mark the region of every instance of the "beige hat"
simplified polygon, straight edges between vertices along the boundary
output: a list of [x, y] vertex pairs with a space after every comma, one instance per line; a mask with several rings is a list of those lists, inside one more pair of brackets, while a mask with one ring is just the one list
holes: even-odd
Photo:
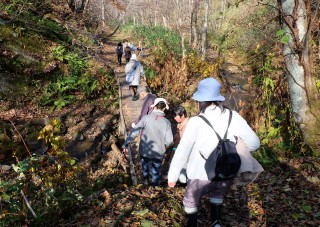
[[151, 107], [155, 107], [158, 103], [162, 101], [163, 102], [166, 104], [166, 108], [168, 111], [169, 107], [166, 100], [163, 98], [156, 98], [153, 104], [152, 106], [151, 104]]

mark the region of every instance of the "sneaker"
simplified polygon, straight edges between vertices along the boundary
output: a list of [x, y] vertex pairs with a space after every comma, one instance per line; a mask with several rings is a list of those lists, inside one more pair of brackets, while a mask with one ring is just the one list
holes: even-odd
[[132, 99], [133, 101], [137, 101], [139, 98], [139, 96], [137, 95], [135, 96], [133, 96]]
[[187, 182], [187, 177], [184, 173], [180, 173], [178, 180], [183, 184], [186, 184]]
[[212, 227], [222, 227], [222, 224], [220, 220], [216, 220], [212, 225]]
[[132, 128], [135, 128], [136, 124], [133, 122], [131, 125]]

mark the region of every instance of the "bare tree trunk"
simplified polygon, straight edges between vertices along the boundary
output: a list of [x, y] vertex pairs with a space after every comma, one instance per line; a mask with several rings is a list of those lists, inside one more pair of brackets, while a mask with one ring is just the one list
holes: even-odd
[[198, 17], [199, 4], [199, 0], [194, 0], [192, 8], [191, 17], [191, 24], [192, 36], [191, 41], [192, 39], [192, 45], [193, 49], [197, 49], [198, 41], [197, 21]]
[[88, 8], [89, 2], [91, 0], [86, 0], [84, 6], [84, 12], [88, 11], [87, 10], [87, 6]]
[[311, 50], [311, 39], [310, 18], [311, 20], [310, 4], [310, 0], [278, 0], [282, 15], [284, 29], [289, 37], [288, 43], [283, 45], [283, 51], [287, 73], [287, 77], [293, 113], [295, 120], [299, 125], [304, 137], [305, 142], [313, 149], [319, 152], [319, 109], [320, 107], [315, 84], [315, 76], [312, 63]]
[[201, 44], [202, 52], [202, 58], [201, 56], [202, 61], [205, 60], [206, 56], [206, 44], [207, 32], [208, 16], [209, 0], [205, 0], [205, 10], [204, 19], [202, 35], [202, 46]]
[[86, 0], [67, 0], [67, 3], [72, 12], [77, 13], [82, 13], [85, 8], [86, 4]]
[[195, 0], [189, 0], [189, 5], [191, 14], [189, 15], [191, 15], [190, 18], [190, 30], [189, 39], [190, 45], [193, 41], [193, 33], [192, 28], [193, 30], [192, 26], [193, 20], [192, 22], [193, 17], [192, 19], [193, 4], [193, 1]]
[[102, 28], [105, 28], [105, 4], [104, 0], [101, 0], [101, 16]]
[[168, 28], [167, 21], [166, 22], [166, 17], [164, 16], [162, 17], [163, 21], [163, 26], [166, 28]]
[[[136, 4], [135, 0], [133, 0], [133, 8], [132, 10], [135, 16], [136, 13]], [[136, 18], [137, 17], [133, 16], [133, 24], [136, 25]]]
[[181, 40], [182, 54], [182, 59], [185, 59], [186, 57], [186, 51], [184, 43], [184, 33], [182, 33], [181, 36]]
[[221, 6], [220, 13], [221, 13], [219, 22], [218, 27], [219, 30], [221, 27], [222, 21], [224, 20], [225, 14], [225, 7], [226, 3], [225, 1], [227, 0], [221, 0]]
[[158, 12], [158, 1], [156, 0], [155, 8], [154, 13], [154, 26], [157, 26], [157, 22]]

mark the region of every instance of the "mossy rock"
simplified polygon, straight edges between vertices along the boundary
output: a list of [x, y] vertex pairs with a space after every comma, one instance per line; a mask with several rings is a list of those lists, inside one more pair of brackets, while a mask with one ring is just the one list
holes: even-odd
[[27, 75], [38, 74], [45, 73], [54, 68], [53, 65], [54, 60], [51, 53], [51, 47], [52, 43], [46, 40], [42, 37], [37, 34], [21, 32], [23, 31], [22, 27], [20, 30], [16, 28], [14, 30], [10, 24], [0, 26], [0, 38], [1, 46], [0, 65], [0, 69], [5, 72]]

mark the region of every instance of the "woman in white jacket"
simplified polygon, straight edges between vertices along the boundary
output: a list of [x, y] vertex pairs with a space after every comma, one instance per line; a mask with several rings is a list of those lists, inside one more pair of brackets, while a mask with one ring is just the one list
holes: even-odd
[[139, 99], [139, 96], [137, 92], [137, 89], [140, 83], [141, 77], [144, 76], [143, 66], [142, 65], [138, 60], [136, 54], [132, 54], [132, 56], [129, 63], [126, 64], [125, 68], [126, 78], [126, 82], [129, 82], [129, 89], [132, 93], [132, 100], [135, 101]]
[[[187, 215], [187, 226], [196, 226], [198, 208], [200, 204], [201, 197], [208, 194], [210, 198], [212, 226], [221, 226], [221, 210], [223, 202], [223, 196], [229, 189], [234, 180], [216, 181], [210, 181], [205, 170], [205, 159], [200, 155], [202, 154], [206, 159], [218, 144], [218, 139], [213, 130], [198, 116], [190, 118], [183, 135], [171, 162], [168, 174], [168, 184], [170, 188], [175, 186], [182, 168], [187, 164], [187, 174], [188, 180], [185, 195], [183, 201], [185, 211]], [[199, 102], [200, 115], [202, 115], [208, 120], [219, 135], [224, 135], [227, 128], [230, 110], [223, 106], [222, 103], [225, 99], [220, 93], [220, 84], [215, 78], [208, 78], [200, 81], [196, 93], [194, 93], [192, 98]], [[236, 142], [235, 136], [243, 141], [249, 151], [253, 151], [259, 148], [260, 144], [259, 138], [247, 123], [245, 119], [240, 116], [237, 112], [232, 111], [233, 116], [228, 131], [227, 139]], [[240, 163], [242, 165], [247, 163]]]

